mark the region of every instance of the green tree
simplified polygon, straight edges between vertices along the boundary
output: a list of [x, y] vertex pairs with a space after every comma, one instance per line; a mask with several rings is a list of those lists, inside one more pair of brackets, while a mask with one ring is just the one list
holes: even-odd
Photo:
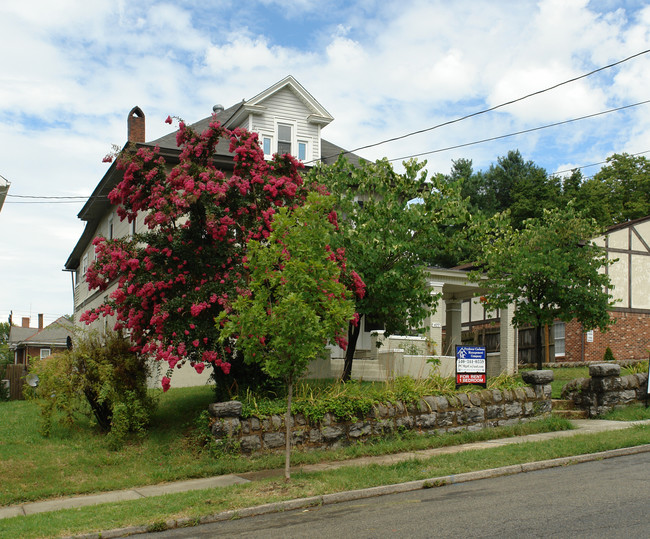
[[561, 186], [558, 179], [548, 176], [545, 169], [536, 165], [531, 161], [525, 161], [519, 150], [513, 150], [503, 157], [499, 157], [496, 164], [491, 165], [486, 172], [473, 172], [471, 160], [461, 159], [453, 162], [452, 171], [448, 177], [450, 181], [461, 181], [461, 193], [464, 198], [468, 198], [471, 211], [488, 217], [510, 209], [510, 216], [513, 226], [520, 228], [526, 219], [541, 216], [543, 210], [558, 207], [558, 202], [561, 192]]
[[[384, 328], [386, 335], [402, 334], [419, 329], [423, 320], [435, 305], [439, 298], [432, 295], [426, 279], [426, 267], [456, 256], [462, 251], [461, 242], [456, 242], [454, 232], [470, 217], [457, 185], [446, 181], [442, 175], [428, 176], [423, 164], [412, 160], [404, 163], [405, 173], [396, 173], [386, 158], [375, 163], [363, 161], [357, 168], [341, 157], [335, 164], [317, 166], [310, 173], [310, 179], [325, 186], [334, 197], [341, 233], [338, 241], [345, 251], [349, 266], [359, 274], [366, 286], [366, 295], [355, 304], [359, 315]], [[348, 339], [342, 379], [349, 380], [361, 324], [350, 323], [348, 327]]]
[[601, 184], [605, 194], [609, 195], [607, 199], [609, 208], [609, 214], [610, 222], [602, 223], [606, 226], [616, 224], [650, 215], [650, 161], [644, 156], [634, 156], [625, 153], [621, 154], [614, 154], [607, 158], [607, 164], [593, 177], [593, 182]]
[[538, 369], [542, 365], [541, 328], [557, 319], [565, 321], [576, 319], [581, 322], [585, 330], [597, 328], [604, 330], [612, 323], [607, 310], [613, 305], [612, 296], [606, 291], [611, 285], [608, 275], [600, 270], [609, 264], [605, 252], [589, 240], [600, 232], [595, 222], [581, 217], [570, 206], [563, 210], [546, 210], [540, 219], [527, 220], [521, 230], [513, 229], [507, 222], [507, 216], [499, 215], [493, 221], [493, 226], [485, 229], [482, 255], [478, 264], [484, 272], [473, 272], [472, 279], [487, 287], [488, 291], [484, 296], [487, 305], [493, 308], [503, 308], [514, 303], [513, 324], [517, 327], [532, 325], [536, 330], [536, 358]]
[[285, 478], [290, 479], [291, 405], [293, 383], [305, 372], [310, 362], [323, 356], [327, 342], [334, 339], [354, 316], [354, 304], [351, 293], [341, 282], [341, 268], [331, 247], [335, 229], [326, 217], [332, 211], [325, 198], [312, 193], [304, 206], [290, 210], [286, 208], [280, 209], [273, 218], [273, 229], [267, 241], [249, 241], [247, 258], [250, 271], [249, 291], [237, 297], [217, 319], [222, 344], [234, 339], [236, 348], [243, 352], [245, 361], [259, 364], [270, 376], [283, 379], [287, 389]]

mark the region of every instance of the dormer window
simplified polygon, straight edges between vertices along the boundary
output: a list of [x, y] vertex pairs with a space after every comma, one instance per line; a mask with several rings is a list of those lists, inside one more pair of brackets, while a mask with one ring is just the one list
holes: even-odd
[[278, 142], [278, 146], [277, 153], [282, 155], [283, 154], [292, 154], [292, 125], [279, 123], [277, 128]]

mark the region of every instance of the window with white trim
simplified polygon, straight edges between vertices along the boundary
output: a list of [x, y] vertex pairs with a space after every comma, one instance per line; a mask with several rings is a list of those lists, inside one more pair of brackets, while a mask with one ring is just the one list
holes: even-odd
[[298, 153], [296, 157], [301, 161], [305, 161], [307, 159], [308, 149], [308, 142], [303, 140], [299, 140], [298, 143]]
[[289, 124], [282, 123], [278, 123], [277, 130], [278, 141], [277, 146], [277, 153], [281, 155], [284, 154], [292, 154], [293, 126]]
[[565, 356], [565, 322], [556, 322], [553, 327], [554, 331], [554, 336], [555, 356]]
[[82, 259], [82, 275], [85, 276], [89, 265], [88, 260], [88, 254], [85, 254]]
[[49, 357], [51, 354], [51, 349], [49, 348], [41, 348], [40, 351], [40, 359], [43, 359]]

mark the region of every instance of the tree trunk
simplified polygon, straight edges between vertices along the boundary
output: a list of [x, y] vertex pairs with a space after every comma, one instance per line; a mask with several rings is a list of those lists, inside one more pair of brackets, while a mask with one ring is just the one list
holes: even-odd
[[535, 352], [537, 367], [538, 371], [542, 369], [542, 329], [541, 324], [538, 320], [535, 330]]
[[292, 391], [292, 379], [290, 376], [287, 386], [288, 390], [287, 403], [287, 410], [285, 418], [285, 434], [286, 438], [285, 447], [285, 480], [290, 481], [290, 462], [291, 440], [291, 413]]
[[358, 339], [361, 327], [361, 321], [359, 321], [355, 327], [351, 322], [348, 326], [348, 343], [344, 363], [344, 367], [341, 379], [343, 381], [349, 381], [351, 377], [352, 365]]

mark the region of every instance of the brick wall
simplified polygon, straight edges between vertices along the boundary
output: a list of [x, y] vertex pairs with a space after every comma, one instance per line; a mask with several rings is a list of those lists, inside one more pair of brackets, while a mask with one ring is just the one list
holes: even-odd
[[602, 361], [607, 347], [610, 347], [616, 360], [641, 359], [647, 359], [650, 353], [650, 313], [640, 313], [620, 312], [616, 311], [611, 313], [614, 323], [607, 332], [602, 332], [597, 329], [593, 331], [593, 342], [588, 342], [580, 324], [576, 320], [566, 324], [565, 337], [565, 361]]

